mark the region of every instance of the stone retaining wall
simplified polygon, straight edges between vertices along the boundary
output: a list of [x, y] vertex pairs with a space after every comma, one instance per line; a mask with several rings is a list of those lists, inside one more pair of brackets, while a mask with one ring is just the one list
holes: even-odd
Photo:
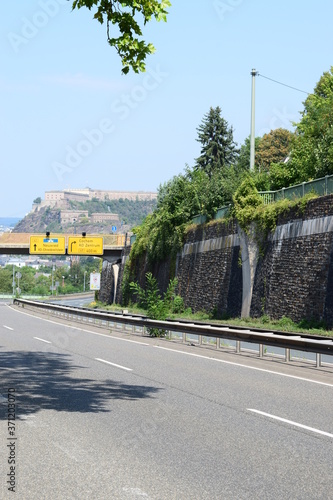
[[[288, 317], [295, 321], [306, 320], [325, 321], [328, 326], [333, 327], [333, 194], [310, 201], [302, 214], [293, 209], [279, 218], [276, 230], [261, 246], [253, 280], [250, 299], [250, 316], [260, 316], [267, 314], [274, 318]], [[151, 269], [144, 258], [138, 264], [134, 274], [143, 286], [145, 273], [150, 269], [157, 278], [161, 290], [165, 290], [170, 279], [175, 273], [179, 282], [178, 293], [183, 297], [186, 307], [191, 307], [194, 312], [200, 310], [213, 311], [219, 316], [240, 316], [244, 299], [242, 269], [244, 257], [249, 249], [240, 247], [248, 244], [241, 238], [237, 222], [226, 223], [220, 220], [206, 225], [194, 226], [187, 233], [184, 246], [177, 259], [176, 266], [168, 261], [156, 265]], [[122, 297], [118, 286], [117, 301]], [[120, 279], [123, 271], [124, 258], [120, 273]]]

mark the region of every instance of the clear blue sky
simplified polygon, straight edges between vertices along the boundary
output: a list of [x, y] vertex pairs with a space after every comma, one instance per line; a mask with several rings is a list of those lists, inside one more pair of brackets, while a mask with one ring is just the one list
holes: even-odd
[[[253, 67], [263, 75], [311, 93], [321, 74], [333, 65], [332, 34], [333, 4], [327, 1], [285, 0], [274, 2], [267, 0], [213, 0], [173, 1], [167, 23], [153, 22], [145, 27], [145, 39], [153, 43], [158, 51], [147, 60], [148, 73], [121, 75], [121, 63], [114, 50], [107, 45], [105, 25], [101, 26], [87, 9], [71, 12], [71, 3], [64, 0], [7, 0], [0, 3], [0, 31], [2, 51], [0, 76], [1, 104], [1, 181], [0, 216], [22, 216], [31, 209], [32, 200], [38, 196], [43, 198], [45, 190], [86, 187], [101, 189], [156, 191], [159, 185], [183, 171], [186, 164], [192, 166], [200, 151], [196, 129], [211, 106], [221, 106], [223, 116], [234, 129], [234, 138], [241, 145], [250, 132], [251, 82], [250, 72]], [[306, 95], [269, 81], [259, 76], [256, 80], [256, 135], [260, 136], [274, 128], [283, 127], [292, 129], [291, 121], [298, 121]]]

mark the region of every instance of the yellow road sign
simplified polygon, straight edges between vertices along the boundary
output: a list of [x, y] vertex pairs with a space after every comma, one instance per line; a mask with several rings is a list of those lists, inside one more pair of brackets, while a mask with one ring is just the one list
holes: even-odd
[[61, 236], [46, 237], [40, 236], [30, 236], [30, 245], [29, 254], [65, 254], [66, 252], [65, 241], [65, 237]]
[[104, 251], [103, 250], [103, 237], [79, 237], [73, 236], [68, 238], [68, 248], [67, 253], [77, 255], [103, 255]]

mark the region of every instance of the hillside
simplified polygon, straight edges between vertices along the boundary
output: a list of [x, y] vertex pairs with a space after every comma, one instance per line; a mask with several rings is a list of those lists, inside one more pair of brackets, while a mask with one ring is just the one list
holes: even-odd
[[83, 202], [75, 201], [69, 201], [70, 208], [74, 210], [87, 210], [89, 215], [100, 212], [109, 212], [118, 214], [121, 221], [132, 228], [142, 223], [143, 219], [150, 213], [153, 211], [156, 206], [156, 200], [132, 200], [120, 198], [119, 200], [106, 200], [102, 201], [95, 198]]
[[[14, 228], [12, 232], [20, 232], [24, 233], [37, 232], [42, 233], [48, 231], [55, 233], [71, 233], [75, 232], [80, 233], [84, 231], [88, 233], [111, 233], [115, 223], [111, 221], [92, 223], [86, 218], [78, 218], [75, 223], [61, 223], [61, 209], [46, 206], [35, 209], [24, 217]], [[137, 225], [141, 224], [144, 218], [156, 208], [156, 200], [131, 200], [125, 199], [101, 201], [94, 199], [83, 202], [69, 201], [69, 210], [83, 210], [88, 211], [89, 216], [94, 213], [108, 213], [118, 214], [120, 223], [117, 223], [117, 233], [123, 233], [127, 232]]]

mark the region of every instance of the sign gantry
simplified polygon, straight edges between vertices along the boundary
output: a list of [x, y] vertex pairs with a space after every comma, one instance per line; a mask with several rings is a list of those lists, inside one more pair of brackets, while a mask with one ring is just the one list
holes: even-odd
[[40, 236], [30, 236], [30, 244], [29, 253], [32, 254], [66, 254], [65, 236], [55, 236], [51, 238], [47, 235], [46, 237]]
[[68, 237], [68, 246], [67, 253], [70, 255], [103, 255], [103, 237], [89, 237], [81, 236], [83, 237], [74, 236], [72, 237]]
[[[46, 236], [30, 236], [30, 240], [29, 253], [37, 255], [45, 254], [54, 255], [62, 255], [66, 254], [66, 237], [57, 235], [50, 237], [50, 233], [46, 233]], [[82, 236], [76, 235], [72, 236], [68, 236], [67, 255], [103, 255], [104, 251], [104, 244], [103, 237], [86, 237], [84, 232]]]

